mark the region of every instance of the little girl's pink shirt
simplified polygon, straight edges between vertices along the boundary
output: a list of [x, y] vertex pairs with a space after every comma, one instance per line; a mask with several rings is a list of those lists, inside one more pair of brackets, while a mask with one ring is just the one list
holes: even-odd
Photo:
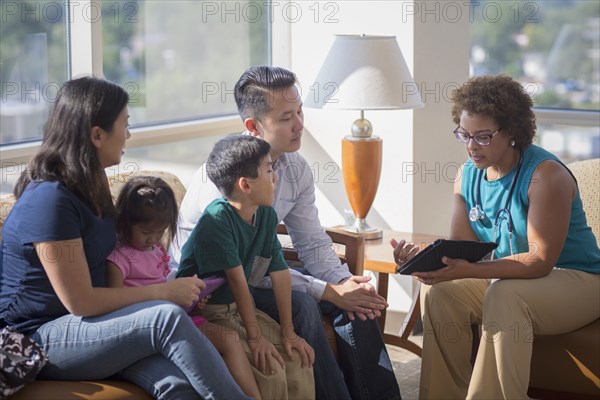
[[120, 269], [123, 274], [124, 280], [124, 286], [131, 287], [163, 283], [167, 281], [167, 276], [170, 271], [168, 263], [169, 257], [164, 249], [159, 245], [155, 245], [152, 250], [144, 251], [139, 250], [127, 245], [118, 243], [116, 247], [109, 255], [107, 259], [112, 262]]
[[[159, 245], [155, 245], [152, 250], [146, 251], [141, 251], [130, 246], [118, 243], [116, 247], [109, 255], [107, 259], [115, 264], [122, 272], [124, 279], [124, 286], [131, 287], [163, 283], [167, 281], [167, 277], [170, 271], [169, 264], [169, 257], [163, 247]], [[191, 316], [194, 324], [199, 327], [208, 321], [200, 315]]]

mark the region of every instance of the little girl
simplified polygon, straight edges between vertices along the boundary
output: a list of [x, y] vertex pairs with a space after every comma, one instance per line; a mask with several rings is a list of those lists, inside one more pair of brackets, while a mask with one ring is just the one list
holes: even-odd
[[[161, 241], [165, 232], [169, 242], [174, 239], [178, 215], [178, 208], [174, 194], [170, 186], [163, 179], [156, 177], [141, 176], [132, 178], [123, 185], [116, 203], [117, 218], [116, 225], [118, 241], [117, 246], [107, 258], [107, 285], [111, 287], [139, 286], [165, 283], [170, 271], [168, 265], [169, 257]], [[195, 315], [194, 321], [203, 334], [210, 340], [223, 357], [233, 377], [247, 395], [257, 399], [261, 398], [252, 370], [237, 333], [219, 325], [213, 324], [201, 317]], [[198, 304], [198, 308], [203, 308], [207, 298]]]

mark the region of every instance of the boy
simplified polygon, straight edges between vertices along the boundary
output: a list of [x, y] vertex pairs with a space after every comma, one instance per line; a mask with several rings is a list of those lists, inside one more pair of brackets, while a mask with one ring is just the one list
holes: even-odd
[[[282, 399], [291, 398], [306, 399], [315, 397], [313, 372], [314, 351], [304, 340], [295, 334], [292, 322], [291, 301], [291, 277], [276, 234], [277, 216], [271, 205], [274, 197], [274, 186], [277, 176], [273, 171], [269, 145], [266, 141], [250, 136], [230, 136], [218, 142], [207, 159], [207, 174], [225, 198], [214, 200], [206, 209], [182, 250], [182, 257], [177, 276], [206, 276], [210, 274], [224, 274], [228, 283], [215, 292], [202, 313], [208, 320], [238, 331], [253, 368], [258, 385], [263, 398]], [[255, 309], [248, 285], [255, 286], [268, 274], [271, 278], [280, 320], [280, 325], [264, 313]]]
[[[235, 85], [235, 98], [239, 114], [247, 130], [246, 134], [263, 139], [271, 145], [270, 155], [280, 179], [275, 182], [275, 196], [273, 204], [279, 219], [285, 223], [292, 242], [309, 276], [292, 270], [292, 299], [293, 321], [296, 330], [315, 350], [316, 357], [314, 367], [317, 398], [342, 400], [359, 399], [397, 400], [401, 398], [397, 380], [376, 319], [388, 304], [367, 282], [369, 277], [353, 276], [345, 265], [341, 264], [319, 219], [315, 199], [315, 185], [311, 167], [300, 153], [304, 126], [303, 109], [295, 73], [282, 68], [269, 66], [254, 66], [245, 71]], [[184, 244], [206, 206], [220, 193], [206, 178], [207, 165], [202, 165], [195, 174], [181, 205], [177, 239], [170, 248], [174, 270], [180, 258], [179, 246]], [[252, 293], [256, 307], [278, 321], [278, 315], [270, 280], [267, 276]], [[337, 362], [328, 343], [321, 316], [326, 316], [333, 324], [336, 335], [338, 358]]]

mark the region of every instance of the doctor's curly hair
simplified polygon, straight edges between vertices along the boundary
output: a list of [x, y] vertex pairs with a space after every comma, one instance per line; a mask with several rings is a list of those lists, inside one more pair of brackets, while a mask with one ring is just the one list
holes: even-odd
[[493, 118], [501, 128], [500, 132], [509, 136], [515, 143], [515, 148], [522, 150], [530, 145], [533, 141], [536, 131], [535, 115], [532, 109], [533, 105], [532, 99], [520, 83], [505, 75], [485, 75], [472, 78], [452, 92], [451, 99], [453, 103], [451, 113], [453, 122], [459, 126], [461, 113], [465, 111], [469, 114], [480, 114]]

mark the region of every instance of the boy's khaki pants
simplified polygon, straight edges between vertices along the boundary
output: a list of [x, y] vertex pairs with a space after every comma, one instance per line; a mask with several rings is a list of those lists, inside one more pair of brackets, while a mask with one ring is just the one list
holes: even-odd
[[256, 318], [262, 333], [277, 349], [285, 361], [285, 370], [280, 367], [279, 362], [275, 362], [276, 371], [275, 375], [265, 375], [255, 367], [254, 358], [249, 346], [245, 329], [235, 303], [218, 305], [206, 305], [201, 314], [210, 322], [221, 325], [238, 333], [252, 367], [257, 384], [263, 399], [272, 399], [276, 400], [283, 399], [298, 400], [315, 399], [313, 367], [301, 368], [301, 356], [294, 349], [294, 361], [289, 359], [282, 345], [280, 325], [266, 314], [259, 310], [255, 310]]
[[[503, 279], [490, 284], [490, 280], [464, 279], [440, 283], [430, 286], [422, 284], [421, 299], [421, 309], [423, 313], [424, 338], [420, 390], [420, 399], [522, 399], [527, 397], [534, 334], [549, 335], [572, 331], [589, 323], [600, 317], [600, 275], [576, 270], [555, 268], [549, 275], [536, 279]], [[472, 324], [482, 324], [482, 334], [474, 368], [471, 368]]]

